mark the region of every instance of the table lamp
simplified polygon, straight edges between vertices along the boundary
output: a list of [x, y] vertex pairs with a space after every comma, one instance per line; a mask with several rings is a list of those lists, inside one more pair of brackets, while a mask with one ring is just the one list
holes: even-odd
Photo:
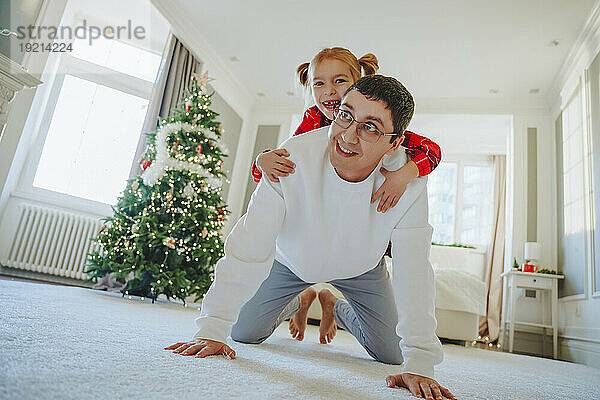
[[525, 242], [524, 253], [525, 265], [523, 269], [524, 272], [534, 272], [537, 268], [537, 264], [541, 254], [541, 245], [536, 242]]

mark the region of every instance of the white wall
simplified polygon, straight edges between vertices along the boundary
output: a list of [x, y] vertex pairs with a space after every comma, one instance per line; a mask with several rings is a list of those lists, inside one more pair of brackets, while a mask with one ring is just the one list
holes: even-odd
[[[507, 185], [511, 185], [507, 193], [507, 220], [506, 230], [507, 240], [505, 248], [505, 271], [511, 270], [514, 258], [521, 264], [524, 260], [524, 244], [527, 240], [527, 230], [528, 212], [537, 212], [537, 240], [542, 246], [542, 253], [538, 264], [556, 270], [556, 178], [553, 123], [549, 110], [536, 113], [526, 112], [516, 112], [513, 116], [513, 132], [509, 146]], [[537, 210], [528, 210], [527, 199], [528, 176], [527, 171], [527, 128], [537, 128]], [[539, 290], [535, 299], [524, 297], [524, 291], [518, 291], [516, 321], [542, 323], [543, 307], [546, 307], [546, 315], [550, 315], [549, 300], [542, 302]], [[514, 351], [543, 355], [551, 354], [551, 345], [545, 349], [545, 354], [541, 346], [540, 329], [522, 326], [518, 326], [515, 334]], [[504, 297], [503, 308], [503, 316], [508, 308], [506, 296], [508, 292], [505, 280], [503, 288]], [[537, 335], [526, 335], [532, 333]]]
[[[264, 125], [276, 125], [280, 127], [277, 143], [280, 144], [285, 140], [291, 136], [296, 127], [292, 125], [298, 118], [297, 114], [302, 111], [302, 105], [294, 103], [285, 106], [269, 104], [263, 104], [255, 103], [247, 118], [244, 122], [247, 128], [246, 136], [240, 138], [237, 157], [235, 164], [234, 173], [231, 178], [232, 184], [228, 201], [231, 212], [225, 224], [223, 232], [224, 236], [228, 235], [231, 230], [237, 221], [246, 211], [243, 207], [247, 188], [252, 179], [250, 172], [252, 164], [254, 161], [253, 152], [259, 126]], [[236, 185], [234, 190], [233, 182], [235, 178]]]
[[[535, 115], [519, 114], [514, 115], [514, 130], [510, 152], [512, 156], [512, 196], [507, 196], [512, 215], [507, 228], [512, 236], [508, 245], [505, 270], [509, 270], [514, 256], [519, 262], [523, 262], [523, 246], [527, 236], [527, 225], [521, 221], [527, 221], [527, 128], [537, 128], [537, 241], [542, 244], [542, 254], [539, 264], [557, 270], [557, 195], [556, 136], [554, 122], [558, 116], [567, 93], [571, 93], [573, 85], [581, 81], [584, 69], [595, 57], [597, 50], [585, 57], [586, 61], [564, 76], [564, 83], [561, 89], [561, 94], [554, 99], [554, 107], [545, 115]], [[600, 296], [592, 297], [592, 267], [588, 240], [587, 263], [585, 270], [586, 289], [585, 294], [559, 299], [559, 359], [588, 364], [600, 368]], [[547, 331], [545, 341], [542, 337], [543, 330], [539, 328], [520, 326], [515, 335], [515, 351], [548, 356], [552, 355], [552, 343], [551, 330]], [[524, 297], [524, 292], [520, 290], [520, 296], [517, 301], [517, 321], [543, 323], [542, 314], [550, 315], [549, 301], [542, 302], [539, 291], [535, 299]], [[591, 197], [588, 192], [588, 214], [591, 212]], [[507, 310], [506, 298], [503, 309]], [[504, 294], [508, 293], [504, 285]], [[600, 34], [598, 29], [595, 35]]]
[[[35, 118], [29, 118], [29, 112], [35, 97], [37, 92], [46, 90], [49, 75], [42, 75], [50, 53], [44, 52], [35, 53], [31, 52], [23, 56], [22, 65], [34, 76], [44, 82], [36, 89], [29, 89], [18, 92], [9, 107], [7, 124], [0, 142], [0, 218], [6, 205], [10, 192], [16, 188], [19, 174], [25, 162], [27, 150], [34, 139], [36, 127]], [[36, 25], [53, 26], [59, 25], [67, 0], [52, 1], [52, 7], [50, 1], [46, 0], [42, 5], [38, 18], [35, 23]], [[28, 127], [25, 122], [29, 122]]]
[[[600, 368], [600, 311], [600, 295], [593, 296], [592, 280], [592, 267], [590, 229], [585, 231], [588, 237], [586, 241], [585, 294], [567, 297], [559, 300], [559, 352], [560, 358], [595, 366]], [[553, 88], [551, 116], [552, 126], [578, 83], [583, 85], [585, 99], [585, 71], [593, 61], [600, 51], [600, 3], [595, 6], [592, 14], [584, 27], [576, 45], [566, 59]], [[588, 217], [587, 226], [591, 228], [592, 200], [591, 191], [586, 189], [586, 213]], [[584, 135], [588, 137], [590, 128], [587, 114], [584, 123]], [[589, 169], [582, 171], [589, 188], [590, 184]], [[586, 149], [584, 165], [590, 165], [590, 152]], [[556, 152], [556, 147], [552, 147], [549, 151]], [[538, 181], [538, 188], [542, 185]]]
[[[20, 26], [27, 26], [35, 24], [44, 0], [5, 0], [0, 3], [0, 26], [9, 28], [15, 31]], [[13, 37], [3, 37], [0, 41], [0, 52], [11, 59], [15, 62], [21, 64], [27, 52], [21, 51], [19, 45], [22, 42]]]

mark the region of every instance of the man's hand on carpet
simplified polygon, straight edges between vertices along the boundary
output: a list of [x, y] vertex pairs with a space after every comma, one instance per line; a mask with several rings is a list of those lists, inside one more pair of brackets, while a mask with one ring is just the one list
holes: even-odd
[[456, 399], [450, 391], [442, 386], [435, 380], [423, 376], [407, 373], [398, 375], [388, 376], [386, 379], [387, 386], [392, 388], [397, 386], [406, 388], [415, 396], [419, 398], [442, 400], [444, 397], [450, 399], [454, 400]]
[[196, 358], [202, 358], [213, 355], [223, 355], [228, 358], [235, 359], [235, 351], [230, 348], [229, 346], [224, 343], [207, 339], [196, 339], [189, 342], [179, 342], [163, 349], [166, 350], [175, 350], [172, 352], [186, 356], [196, 355]]

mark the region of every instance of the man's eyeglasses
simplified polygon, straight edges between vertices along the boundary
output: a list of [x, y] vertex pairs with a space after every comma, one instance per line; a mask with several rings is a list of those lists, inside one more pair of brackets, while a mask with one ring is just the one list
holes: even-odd
[[398, 135], [398, 132], [386, 133], [381, 132], [372, 122], [360, 122], [355, 120], [351, 113], [336, 106], [333, 113], [334, 117], [334, 122], [342, 128], [347, 129], [355, 122], [357, 123], [357, 134], [359, 138], [367, 142], [376, 143], [381, 136], [393, 136]]

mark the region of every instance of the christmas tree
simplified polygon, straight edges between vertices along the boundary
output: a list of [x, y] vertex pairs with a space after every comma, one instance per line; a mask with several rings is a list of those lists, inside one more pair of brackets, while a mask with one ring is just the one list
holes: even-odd
[[219, 115], [210, 109], [212, 94], [205, 88], [209, 79], [206, 73], [202, 76], [194, 74], [191, 84], [170, 117], [161, 121], [157, 130], [148, 134], [148, 145], [140, 161], [143, 171], [142, 175], [129, 180], [122, 196], [113, 208], [114, 216], [103, 219], [104, 223], [97, 237], [92, 239], [101, 245], [101, 251], [88, 254], [88, 283], [113, 272], [115, 278], [128, 279], [123, 293], [155, 298], [160, 294], [185, 301], [186, 297], [195, 294], [195, 300], [201, 299], [212, 283], [214, 265], [224, 254], [223, 243], [220, 233], [228, 212], [221, 194], [221, 184], [225, 176], [221, 169], [226, 152], [225, 145], [220, 141], [222, 130], [220, 123], [214, 119]]

